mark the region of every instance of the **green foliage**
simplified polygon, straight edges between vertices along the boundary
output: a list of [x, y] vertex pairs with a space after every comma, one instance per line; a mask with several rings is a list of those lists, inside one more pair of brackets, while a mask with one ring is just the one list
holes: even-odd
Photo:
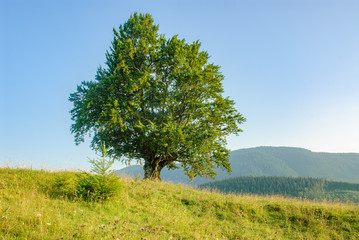
[[95, 174], [91, 174], [84, 172], [77, 176], [76, 184], [75, 185], [76, 191], [76, 195], [81, 198], [87, 200], [96, 200], [94, 201], [102, 200], [106, 200], [114, 196], [118, 193], [120, 188], [119, 179], [116, 175], [113, 174], [113, 170], [110, 169], [114, 162], [114, 159], [112, 158], [107, 159], [108, 155], [107, 150], [105, 144], [101, 144], [101, 148], [99, 149], [101, 153], [101, 158], [89, 159], [92, 166], [91, 172]]
[[104, 179], [98, 175], [94, 175], [87, 173], [82, 173], [78, 178], [76, 182], [76, 192], [77, 196], [85, 200], [90, 201], [108, 200], [111, 197], [115, 196], [119, 189], [118, 180], [115, 176]]
[[341, 182], [329, 181], [321, 178], [287, 177], [271, 177], [265, 176], [259, 177], [249, 176], [247, 177], [239, 177], [203, 184], [198, 187], [203, 188], [207, 188], [216, 189], [224, 193], [233, 193], [242, 194], [246, 193], [264, 195], [279, 195], [317, 200], [323, 200], [340, 201], [344, 202], [349, 201], [359, 203], [359, 184]]
[[109, 154], [127, 163], [134, 159], [144, 162], [145, 178], [160, 179], [160, 171], [166, 167], [171, 169], [177, 167], [174, 163], [179, 163], [191, 180], [198, 175], [213, 177], [217, 174], [212, 170], [217, 166], [230, 171], [230, 165], [228, 164], [229, 150], [225, 148], [226, 138], [229, 134], [237, 134], [243, 130], [237, 126], [246, 120], [234, 109], [234, 102], [228, 98], [222, 96], [224, 91], [222, 84], [224, 77], [220, 71], [220, 67], [209, 62], [210, 55], [205, 51], [200, 50], [201, 45], [199, 41], [187, 43], [176, 35], [168, 39], [158, 33], [159, 26], [155, 24], [151, 14], [140, 14], [134, 13], [127, 22], [119, 27], [119, 31], [114, 30], [114, 37], [110, 50], [106, 52], [106, 68], [99, 67], [94, 81], [83, 82], [78, 87], [76, 92], [71, 94], [69, 100], [75, 105], [71, 112], [73, 123], [71, 130], [75, 137], [76, 144], [82, 142], [87, 134], [93, 133], [92, 147], [99, 146], [101, 142], [106, 142], [110, 148]]
[[71, 173], [71, 176], [68, 174], [60, 174], [55, 177], [54, 177], [52, 182], [50, 186], [47, 190], [51, 197], [59, 198], [72, 199], [77, 196], [76, 195], [76, 182]]
[[115, 170], [111, 170], [111, 168], [114, 163], [115, 159], [113, 158], [108, 158], [108, 149], [107, 149], [105, 144], [101, 142], [100, 146], [101, 147], [96, 150], [99, 151], [101, 157], [96, 159], [97, 158], [91, 159], [89, 157], [89, 162], [90, 162], [92, 166], [91, 171], [92, 172], [102, 177], [104, 180], [111, 175], [113, 175], [114, 171]]

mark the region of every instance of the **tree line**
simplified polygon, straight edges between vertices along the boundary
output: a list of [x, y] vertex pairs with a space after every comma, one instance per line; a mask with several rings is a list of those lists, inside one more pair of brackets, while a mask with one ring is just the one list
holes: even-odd
[[270, 195], [280, 195], [292, 197], [304, 198], [320, 200], [325, 199], [339, 201], [348, 201], [359, 202], [359, 184], [353, 183], [330, 181], [322, 178], [304, 177], [265, 176], [256, 177], [254, 176], [242, 176], [240, 177], [232, 178], [220, 181], [217, 181], [200, 185], [199, 188], [205, 188], [216, 189], [224, 193], [247, 194]]

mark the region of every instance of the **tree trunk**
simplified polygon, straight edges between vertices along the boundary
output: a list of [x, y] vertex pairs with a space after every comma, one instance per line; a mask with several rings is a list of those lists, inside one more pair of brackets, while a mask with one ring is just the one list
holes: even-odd
[[160, 166], [159, 162], [151, 163], [150, 163], [147, 161], [146, 160], [144, 167], [144, 179], [148, 179], [154, 181], [161, 181], [160, 175], [161, 169], [162, 171], [163, 166]]

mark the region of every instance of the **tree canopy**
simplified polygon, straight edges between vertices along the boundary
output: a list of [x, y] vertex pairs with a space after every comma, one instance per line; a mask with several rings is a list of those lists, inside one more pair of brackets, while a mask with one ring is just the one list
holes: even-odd
[[83, 141], [89, 133], [92, 137], [92, 147], [95, 148], [103, 142], [108, 146], [110, 155], [128, 163], [132, 160], [137, 160], [144, 164], [145, 174], [144, 178], [156, 180], [160, 180], [160, 172], [164, 167], [173, 168], [182, 167], [191, 180], [198, 175], [211, 177], [215, 176], [214, 168], [219, 167], [230, 171], [228, 160], [230, 151], [225, 147], [228, 134], [237, 134], [242, 131], [238, 125], [246, 120], [234, 107], [234, 101], [224, 96], [222, 82], [224, 78], [220, 71], [220, 67], [208, 61], [210, 57], [208, 53], [200, 50], [201, 45], [199, 41], [188, 43], [176, 35], [170, 38], [166, 39], [164, 35], [158, 33], [159, 25], [154, 24], [154, 20], [150, 14], [139, 14], [135, 13], [117, 30], [113, 29], [114, 35], [111, 47], [106, 53], [106, 67], [99, 67], [94, 81], [85, 81], [77, 86], [77, 91], [71, 94], [69, 100], [74, 103], [71, 112], [73, 123], [71, 129], [77, 144]]

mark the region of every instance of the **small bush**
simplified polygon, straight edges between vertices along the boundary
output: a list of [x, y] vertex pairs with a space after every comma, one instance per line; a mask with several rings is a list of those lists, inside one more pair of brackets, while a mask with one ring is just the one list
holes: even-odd
[[69, 176], [63, 175], [59, 175], [61, 176], [56, 176], [54, 179], [54, 181], [49, 190], [49, 193], [51, 197], [57, 197], [73, 199], [76, 195], [76, 191], [74, 178]]
[[118, 193], [120, 186], [118, 177], [114, 175], [109, 175], [104, 178], [103, 176], [86, 173], [81, 173], [83, 174], [79, 175], [76, 183], [76, 192], [77, 196], [85, 200], [89, 201], [93, 201], [106, 200], [114, 196]]
[[114, 196], [119, 193], [120, 185], [119, 178], [110, 169], [114, 162], [114, 159], [112, 158], [107, 159], [108, 154], [107, 149], [104, 144], [101, 144], [101, 148], [99, 149], [101, 153], [101, 158], [95, 159], [88, 159], [92, 165], [92, 169], [91, 170], [92, 174], [84, 172], [82, 174], [78, 175], [75, 186], [76, 188], [76, 196], [88, 201], [99, 201], [106, 200]]

